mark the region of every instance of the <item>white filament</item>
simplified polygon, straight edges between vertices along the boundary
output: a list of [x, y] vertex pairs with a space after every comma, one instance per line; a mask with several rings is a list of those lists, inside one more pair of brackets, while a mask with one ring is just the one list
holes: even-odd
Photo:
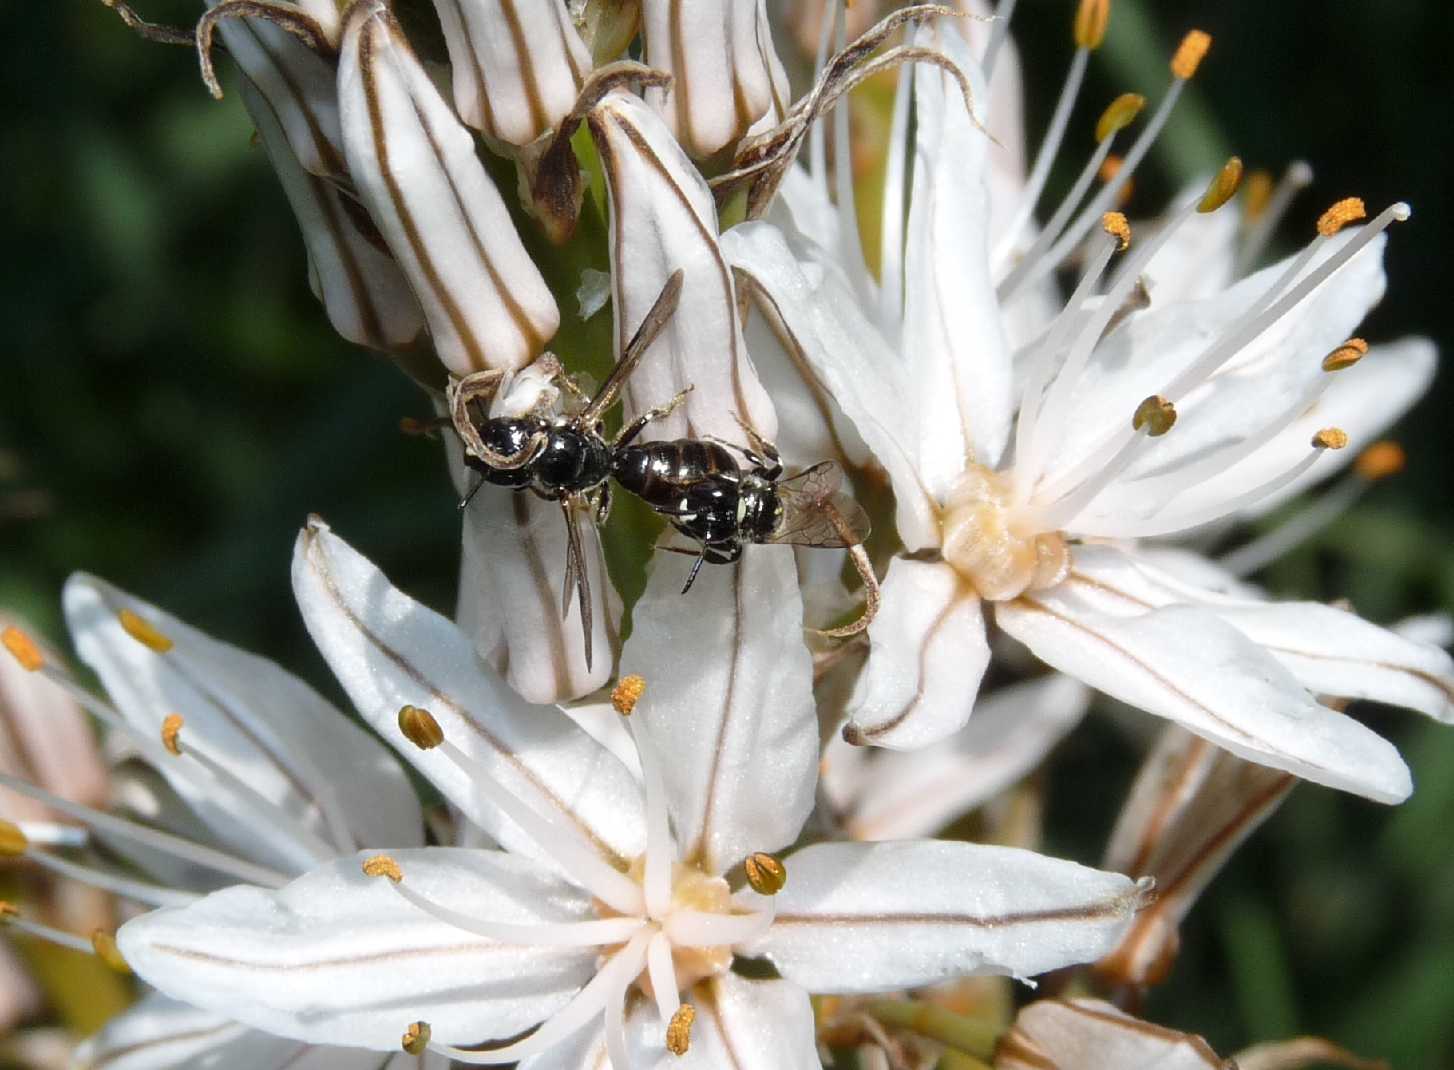
[[15, 823], [30, 843], [47, 846], [80, 848], [88, 845], [90, 837], [87, 829], [78, 826], [49, 822], [31, 822], [24, 821]]
[[[430, 1045], [432, 1050], [468, 1065], [497, 1065], [516, 1062], [545, 1051], [566, 1038], [604, 1012], [607, 1016], [607, 1038], [610, 1045], [613, 1032], [617, 1034], [620, 1056], [624, 1060], [624, 1032], [620, 1021], [626, 990], [643, 967], [651, 933], [640, 931], [607, 961], [587, 984], [558, 1012], [527, 1037], [499, 1048], [477, 1051], [441, 1044]], [[610, 1015], [616, 1015], [616, 1030], [611, 1029]]]
[[40, 850], [28, 850], [25, 857], [39, 865], [70, 879], [152, 906], [186, 906], [200, 897], [194, 894], [131, 879], [67, 860]]
[[1245, 577], [1261, 570], [1324, 528], [1348, 510], [1372, 484], [1354, 473], [1289, 519], [1258, 538], [1224, 555], [1217, 563], [1224, 569], [1237, 577]]
[[764, 910], [740, 914], [727, 914], [684, 909], [676, 910], [665, 920], [663, 930], [675, 946], [706, 948], [728, 946], [749, 941], [763, 934], [772, 924], [775, 914], [772, 905], [772, 900], [768, 898], [768, 907]]
[[51, 808], [70, 815], [95, 829], [158, 851], [180, 860], [235, 877], [244, 882], [271, 888], [280, 888], [292, 878], [279, 871], [244, 860], [215, 849], [117, 817], [65, 799], [20, 779], [0, 773], [0, 785], [42, 802]]
[[1040, 530], [1053, 531], [1066, 527], [1073, 518], [1081, 512], [1140, 455], [1151, 441], [1149, 423], [1145, 423], [1117, 450], [1109, 457], [1097, 463], [1095, 472], [1078, 486], [1073, 486], [1058, 498], [1053, 498], [1036, 513]]
[[1017, 0], [1001, 0], [996, 9], [990, 38], [985, 50], [982, 65], [985, 80], [988, 85], [998, 60], [999, 54], [1006, 42], [1012, 17]]
[[672, 945], [665, 933], [659, 932], [652, 937], [647, 949], [646, 960], [648, 974], [662, 1022], [669, 1024], [681, 1006], [672, 954]]
[[672, 895], [672, 868], [676, 860], [674, 843], [671, 837], [663, 777], [653, 749], [638, 716], [627, 717], [642, 768], [647, 826], [647, 838], [643, 882], [646, 914], [656, 918], [663, 916], [670, 907]]
[[1074, 103], [1078, 96], [1088, 64], [1089, 50], [1083, 47], [1077, 49], [1070, 66], [1053, 114], [1041, 143], [1018, 206], [992, 256], [992, 263], [998, 266], [1004, 263], [1011, 254], [1022, 231], [1031, 218], [1067, 129]]
[[552, 923], [513, 923], [495, 922], [458, 911], [438, 903], [410, 887], [406, 873], [404, 880], [396, 882], [384, 877], [402, 898], [436, 919], [459, 929], [512, 946], [538, 946], [568, 948], [581, 948], [625, 944], [642, 929], [643, 921], [636, 917], [614, 917]]
[[912, 68], [907, 64], [900, 67], [890, 130], [881, 215], [880, 282], [879, 290], [880, 328], [895, 345], [900, 335], [903, 310], [903, 254], [906, 217], [905, 189], [908, 154], [908, 140]]
[[1298, 192], [1310, 185], [1313, 179], [1313, 171], [1307, 162], [1299, 160], [1289, 165], [1276, 187], [1262, 214], [1248, 231], [1234, 262], [1234, 278], [1240, 278], [1255, 265], [1266, 247], [1272, 234], [1283, 219], [1292, 200]]
[[55, 928], [17, 916], [4, 917], [4, 925], [26, 933], [59, 946], [93, 955], [95, 949], [90, 941]]

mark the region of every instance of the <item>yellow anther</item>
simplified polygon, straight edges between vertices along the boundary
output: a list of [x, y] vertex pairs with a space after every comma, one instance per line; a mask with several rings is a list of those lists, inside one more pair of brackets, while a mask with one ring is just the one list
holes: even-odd
[[1185, 80], [1192, 78], [1211, 47], [1212, 37], [1204, 31], [1194, 29], [1188, 32], [1181, 41], [1170, 63], [1170, 71], [1176, 79]]
[[28, 839], [19, 827], [11, 822], [0, 820], [0, 857], [16, 857], [24, 855], [28, 847]]
[[1324, 371], [1333, 372], [1348, 368], [1359, 362], [1367, 354], [1369, 347], [1367, 342], [1363, 338], [1355, 337], [1348, 340], [1325, 356], [1322, 361], [1321, 366]]
[[760, 895], [775, 896], [785, 886], [787, 875], [785, 867], [781, 860], [765, 852], [755, 852], [747, 857], [744, 864], [745, 872], [749, 886]]
[[624, 716], [630, 716], [645, 691], [646, 681], [641, 675], [631, 674], [622, 678], [613, 690], [611, 696], [612, 705], [617, 712]]
[[398, 724], [401, 732], [409, 741], [422, 750], [433, 749], [444, 742], [444, 734], [442, 728], [432, 714], [424, 708], [406, 704], [398, 712]]
[[1390, 440], [1381, 440], [1366, 448], [1354, 462], [1355, 472], [1364, 479], [1370, 481], [1377, 481], [1399, 473], [1405, 468], [1407, 458], [1404, 450], [1398, 443]]
[[134, 639], [157, 653], [165, 653], [172, 649], [173, 642], [153, 625], [129, 609], [121, 609], [118, 614], [119, 621], [125, 631]]
[[1317, 449], [1327, 449], [1338, 450], [1347, 446], [1349, 439], [1347, 433], [1338, 427], [1329, 427], [1318, 431], [1312, 438], [1312, 446]]
[[1149, 437], [1159, 437], [1171, 429], [1177, 418], [1176, 410], [1172, 402], [1159, 395], [1152, 395], [1143, 400], [1135, 411], [1132, 422], [1133, 430], [1139, 431], [1146, 426]]
[[92, 933], [91, 941], [94, 952], [104, 963], [117, 973], [125, 975], [131, 974], [131, 968], [120, 951], [114, 934], [104, 929], [97, 929]]
[[164, 719], [161, 729], [161, 739], [167, 751], [176, 756], [180, 756], [182, 752], [180, 744], [180, 734], [185, 721], [181, 715], [174, 713], [169, 715]]
[[1110, 13], [1110, 0], [1081, 0], [1074, 22], [1074, 40], [1077, 47], [1092, 50], [1099, 48], [1106, 34]]
[[1142, 95], [1134, 93], [1122, 93], [1103, 112], [1099, 118], [1095, 130], [1096, 142], [1102, 142], [1134, 121], [1146, 105], [1146, 98]]
[[401, 1038], [401, 1048], [408, 1054], [417, 1056], [422, 1055], [427, 1051], [432, 1035], [432, 1030], [429, 1024], [423, 1021], [416, 1021], [408, 1026]]
[[21, 666], [28, 671], [37, 671], [45, 665], [45, 658], [39, 648], [29, 635], [17, 627], [7, 626], [0, 635], [0, 641]]
[[1259, 169], [1247, 175], [1243, 185], [1244, 207], [1244, 215], [1248, 222], [1254, 222], [1266, 212], [1275, 191], [1275, 181], [1267, 170]]
[[1214, 212], [1234, 196], [1241, 182], [1243, 171], [1243, 162], [1238, 156], [1231, 156], [1212, 181], [1197, 208], [1198, 212], [1205, 214]]
[[690, 1032], [696, 1016], [695, 1008], [689, 1003], [683, 1003], [673, 1015], [666, 1032], [666, 1048], [676, 1056], [684, 1055], [690, 1048]]
[[385, 877], [396, 883], [402, 881], [403, 877], [402, 869], [392, 857], [386, 854], [381, 854], [368, 857], [362, 863], [362, 872], [369, 877]]
[[1125, 215], [1117, 211], [1105, 213], [1102, 218], [1102, 229], [1109, 235], [1119, 240], [1119, 248], [1122, 252], [1128, 248], [1131, 240], [1131, 231], [1129, 223]]
[[1360, 221], [1368, 217], [1363, 199], [1356, 197], [1349, 197], [1336, 202], [1321, 215], [1317, 223], [1317, 232], [1324, 237], [1330, 237], [1336, 234], [1344, 227], [1351, 223]]
[[14, 904], [8, 901], [0, 900], [0, 924], [4, 924], [10, 920], [20, 917], [20, 911]]

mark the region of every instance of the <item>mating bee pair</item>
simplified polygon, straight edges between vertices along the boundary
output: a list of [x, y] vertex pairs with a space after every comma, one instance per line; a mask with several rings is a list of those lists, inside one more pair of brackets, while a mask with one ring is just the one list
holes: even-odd
[[[843, 473], [833, 461], [824, 461], [785, 479], [777, 451], [745, 424], [748, 448], [719, 440], [687, 438], [638, 444], [634, 441], [648, 424], [669, 414], [687, 397], [690, 387], [668, 403], [640, 414], [613, 438], [606, 439], [603, 419], [635, 368], [677, 308], [684, 275], [679, 269], [669, 278], [601, 389], [577, 411], [560, 415], [490, 416], [480, 413], [480, 403], [493, 395], [504, 373], [481, 371], [451, 384], [448, 396], [450, 419], [463, 444], [466, 464], [481, 475], [480, 482], [461, 504], [462, 509], [484, 483], [525, 491], [561, 504], [568, 534], [568, 557], [561, 612], [567, 612], [572, 586], [579, 602], [588, 667], [591, 660], [591, 596], [581, 547], [572, 512], [579, 504], [589, 506], [599, 524], [609, 515], [612, 478], [698, 545], [696, 551], [670, 549], [697, 556], [682, 591], [688, 592], [704, 562], [725, 563], [739, 559], [747, 543], [775, 543], [842, 548], [859, 544], [869, 535], [869, 519], [855, 501], [839, 492]], [[564, 387], [580, 396], [569, 376], [556, 372]]]

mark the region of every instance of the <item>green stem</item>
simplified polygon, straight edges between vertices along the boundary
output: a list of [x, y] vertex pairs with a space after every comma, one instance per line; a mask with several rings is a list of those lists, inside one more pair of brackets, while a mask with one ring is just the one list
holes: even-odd
[[947, 1045], [960, 1053], [983, 1059], [991, 1059], [1001, 1031], [999, 1027], [987, 1022], [962, 1016], [937, 1005], [913, 1000], [897, 1001], [884, 1000], [871, 1002], [867, 1008], [869, 1014], [884, 1024], [906, 1030]]

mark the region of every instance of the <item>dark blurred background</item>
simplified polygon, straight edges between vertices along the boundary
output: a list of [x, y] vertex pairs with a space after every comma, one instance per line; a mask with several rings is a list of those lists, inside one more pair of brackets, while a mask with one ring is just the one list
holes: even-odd
[[[319, 512], [411, 592], [444, 609], [452, 603], [458, 526], [436, 445], [399, 436], [397, 418], [424, 411], [419, 396], [390, 364], [336, 339], [307, 287], [301, 241], [235, 94], [218, 104], [201, 87], [190, 52], [141, 42], [96, 1], [10, 5], [0, 83], [8, 114], [0, 131], [0, 231], [5, 245], [0, 320], [8, 329], [0, 411], [0, 601], [58, 637], [57, 592], [71, 570], [92, 570], [230, 640], [271, 655], [331, 689], [295, 615], [286, 572], [292, 539], [308, 512]], [[1454, 7], [1415, 0], [1328, 4], [1325, 0], [1115, 0], [1107, 49], [1095, 61], [1081, 125], [1119, 90], [1161, 96], [1170, 47], [1192, 25], [1215, 35], [1211, 56], [1138, 183], [1133, 210], [1153, 212], [1185, 176], [1214, 167], [1229, 150], [1276, 172], [1295, 156], [1313, 164], [1317, 183], [1296, 205], [1282, 234], [1307, 235], [1322, 206], [1356, 193], [1375, 211], [1397, 198], [1414, 205], [1414, 221], [1395, 230], [1388, 259], [1390, 292], [1362, 333], [1375, 342], [1418, 331], [1454, 348], [1454, 315], [1442, 264], [1454, 238], [1454, 127], [1449, 118]], [[1320, 1033], [1407, 1070], [1454, 1066], [1454, 735], [1411, 715], [1357, 710], [1400, 745], [1416, 773], [1415, 799], [1393, 811], [1315, 787], [1300, 787], [1196, 908], [1173, 980], [1149, 1002], [1149, 1017], [1205, 1034], [1220, 1051], [1300, 1032]], [[1446, 374], [1396, 432], [1409, 451], [1408, 471], [1371, 492], [1356, 513], [1263, 577], [1277, 590], [1350, 599], [1380, 622], [1454, 605], [1454, 514], [1448, 465], [1454, 376]], [[1054, 851], [1095, 862], [1135, 766], [1135, 751], [1106, 719], [1094, 719], [1054, 756], [1048, 820]], [[1070, 54], [1071, 0], [1022, 0], [1014, 25], [1027, 68], [1031, 131], [1042, 129]], [[145, 14], [178, 24], [196, 17], [196, 0], [153, 0]]]

